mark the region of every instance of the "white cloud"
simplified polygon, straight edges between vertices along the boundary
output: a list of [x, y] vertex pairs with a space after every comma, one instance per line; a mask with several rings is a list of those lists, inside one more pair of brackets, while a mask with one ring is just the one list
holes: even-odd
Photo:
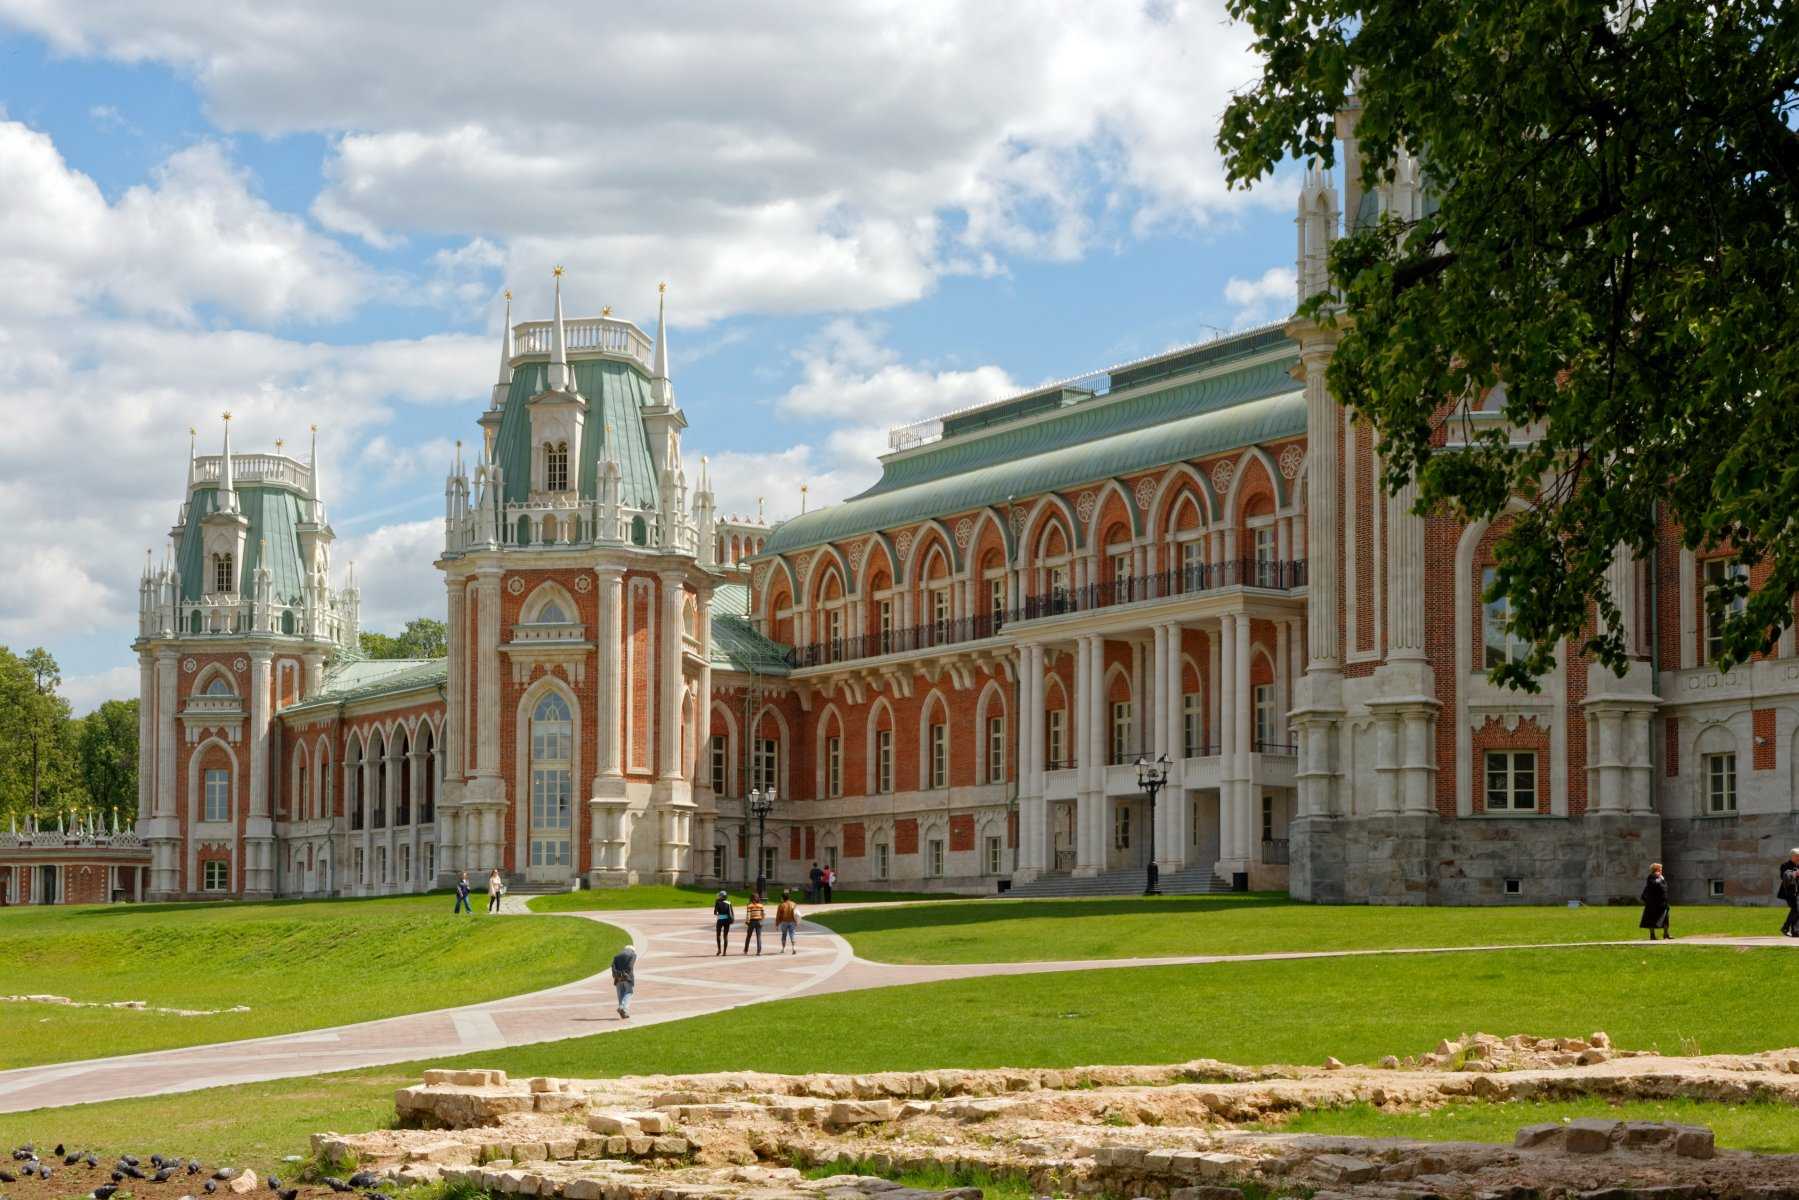
[[331, 136], [327, 183], [312, 212], [326, 226], [387, 248], [412, 235], [485, 239], [502, 248], [509, 277], [536, 282], [552, 262], [564, 262], [622, 308], [664, 277], [675, 284], [680, 319], [694, 323], [733, 313], [865, 310], [917, 299], [945, 272], [1002, 271], [1005, 255], [1074, 258], [1102, 238], [1227, 221], [1246, 204], [1284, 201], [1277, 187], [1249, 199], [1227, 189], [1212, 134], [1231, 91], [1256, 75], [1247, 28], [1228, 21], [1222, 1], [1040, 0], [995, 6], [944, 0], [808, 0], [770, 8], [721, 2], [648, 6], [604, 27], [601, 60], [564, 5], [528, 0], [501, 8], [458, 3], [435, 9], [326, 0], [289, 11], [178, 0], [104, 0], [76, 6], [40, 0], [0, 0], [0, 12], [67, 53], [173, 64], [194, 79], [221, 126], [275, 135], [302, 129]]
[[352, 255], [293, 216], [276, 211], [251, 192], [249, 178], [216, 143], [202, 143], [177, 152], [154, 169], [150, 183], [131, 187], [110, 204], [89, 177], [69, 167], [48, 136], [15, 121], [0, 120], [0, 273], [8, 282], [0, 292], [0, 317], [23, 319], [71, 315], [101, 302], [126, 313], [193, 322], [201, 306], [214, 306], [238, 318], [265, 324], [288, 318], [325, 319], [346, 316], [373, 285], [373, 276]]
[[1266, 323], [1292, 311], [1295, 303], [1296, 275], [1292, 267], [1277, 267], [1268, 268], [1259, 278], [1252, 280], [1233, 277], [1227, 282], [1224, 291], [1227, 302], [1234, 306], [1233, 328], [1242, 328]]
[[422, 616], [443, 620], [445, 600], [443, 580], [433, 565], [443, 548], [444, 527], [441, 517], [383, 526], [367, 534], [340, 538], [333, 555], [339, 564], [354, 564], [356, 582], [361, 594], [360, 620], [362, 629], [393, 633], [400, 632], [408, 620]]
[[140, 685], [139, 669], [128, 665], [115, 667], [90, 674], [65, 677], [58, 691], [70, 703], [72, 712], [79, 717], [96, 710], [102, 702], [112, 700], [127, 700], [137, 698]]

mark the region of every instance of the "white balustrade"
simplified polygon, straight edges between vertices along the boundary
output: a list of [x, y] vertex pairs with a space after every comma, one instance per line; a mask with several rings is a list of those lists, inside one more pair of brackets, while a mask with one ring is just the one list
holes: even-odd
[[[569, 353], [596, 351], [628, 357], [646, 368], [650, 368], [653, 349], [653, 340], [629, 323], [606, 318], [564, 320], [565, 346]], [[552, 353], [553, 321], [520, 322], [514, 326], [514, 351], [516, 355]]]

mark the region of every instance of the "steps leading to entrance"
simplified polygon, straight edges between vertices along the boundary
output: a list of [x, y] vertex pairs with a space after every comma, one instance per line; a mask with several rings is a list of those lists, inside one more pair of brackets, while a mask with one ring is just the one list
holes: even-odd
[[[1091, 877], [1076, 877], [1066, 873], [1044, 875], [1033, 881], [1014, 885], [1005, 895], [1016, 898], [1072, 898], [1077, 897], [1139, 895], [1143, 890], [1145, 879], [1144, 867], [1108, 871]], [[1158, 886], [1161, 893], [1175, 895], [1220, 894], [1231, 891], [1229, 881], [1216, 878], [1208, 868], [1194, 868], [1165, 872], [1159, 877]]]
[[540, 881], [535, 882], [514, 878], [507, 880], [506, 889], [508, 895], [533, 896], [563, 893], [571, 890], [570, 882]]

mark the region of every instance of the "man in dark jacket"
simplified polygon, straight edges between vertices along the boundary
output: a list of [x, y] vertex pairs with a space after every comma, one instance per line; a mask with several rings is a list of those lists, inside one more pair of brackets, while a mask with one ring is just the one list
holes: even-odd
[[1781, 931], [1784, 936], [1799, 937], [1799, 847], [1790, 850], [1789, 859], [1780, 864], [1778, 897], [1787, 903], [1788, 913]]
[[1653, 863], [1640, 898], [1644, 906], [1639, 927], [1649, 931], [1650, 940], [1655, 940], [1656, 929], [1660, 929], [1665, 939], [1671, 940], [1669, 929], [1669, 888], [1660, 863]]
[[734, 910], [728, 898], [728, 893], [721, 889], [717, 894], [713, 908], [715, 923], [716, 956], [722, 956], [726, 954], [731, 926], [734, 921]]
[[456, 887], [456, 900], [453, 914], [457, 913], [468, 912], [472, 914], [472, 907], [469, 902], [470, 888], [467, 873], [463, 872], [460, 877]]
[[818, 903], [821, 897], [821, 893], [824, 877], [824, 873], [819, 864], [815, 861], [811, 867], [809, 874], [810, 885], [809, 900], [813, 903]]
[[635, 980], [634, 970], [637, 952], [634, 946], [628, 944], [613, 958], [611, 966], [612, 978], [618, 997], [617, 1013], [622, 1020], [629, 1020], [629, 1003], [634, 992]]

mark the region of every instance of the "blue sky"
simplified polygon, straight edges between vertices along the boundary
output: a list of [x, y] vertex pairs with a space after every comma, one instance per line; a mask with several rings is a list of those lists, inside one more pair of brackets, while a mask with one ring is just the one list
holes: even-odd
[[179, 502], [189, 424], [211, 450], [228, 407], [238, 447], [297, 446], [320, 423], [339, 565], [355, 559], [368, 627], [389, 628], [442, 605], [431, 560], [451, 439], [474, 439], [497, 356], [501, 288], [516, 291], [515, 320], [547, 316], [551, 264], [564, 262], [570, 315], [607, 305], [650, 328], [657, 280], [668, 280], [676, 393], [688, 416], [687, 460], [710, 454], [723, 510], [790, 514], [805, 481], [814, 505], [867, 486], [885, 427], [1278, 317], [1289, 307], [1293, 231], [1290, 181], [1229, 193], [1211, 143], [1218, 111], [1255, 65], [1218, 5], [832, 4], [747, 15], [736, 6], [682, 5], [631, 16], [643, 28], [571, 43], [560, 67], [515, 32], [559, 20], [564, 8], [449, 6], [318, 4], [280, 16], [167, 0], [64, 6], [0, 0], [0, 272], [19, 283], [0, 303], [0, 406], [18, 436], [0, 439], [0, 521], [26, 533], [28, 567], [0, 599], [0, 644], [51, 648], [78, 708], [134, 690], [135, 581], [147, 546], [160, 546]]

